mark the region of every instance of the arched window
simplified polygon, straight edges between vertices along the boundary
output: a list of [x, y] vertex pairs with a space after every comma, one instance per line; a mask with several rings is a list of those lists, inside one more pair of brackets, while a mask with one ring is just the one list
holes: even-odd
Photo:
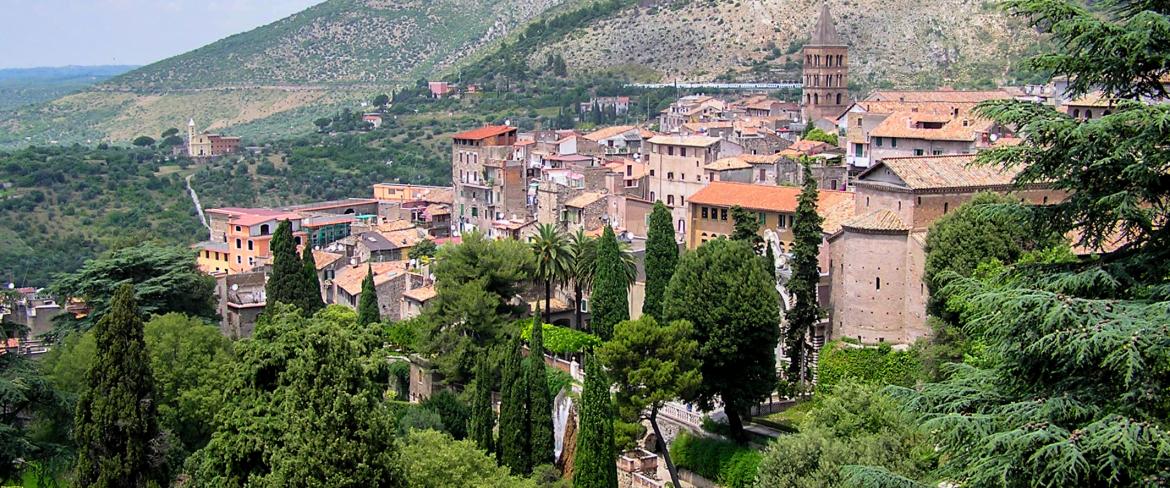
[[1105, 110], [1102, 114], [1102, 116], [1109, 116], [1111, 113], [1111, 111], [1109, 110]]
[[948, 212], [949, 208], [949, 202], [944, 202], [944, 204], [943, 213], [945, 214]]
[[839, 92], [837, 95], [836, 93], [836, 103], [837, 105], [841, 105], [842, 103], [842, 96]]
[[814, 105], [819, 105], [819, 94], [815, 94], [814, 92], [813, 96], [814, 100]]
[[1078, 109], [1074, 109], [1073, 112], [1073, 117], [1075, 118], [1079, 118], [1080, 116], [1080, 110]]
[[842, 55], [837, 55], [837, 64], [838, 66], [842, 66], [843, 64], [843, 60], [844, 56]]
[[270, 233], [270, 228], [268, 224], [262, 224], [260, 227], [260, 234], [263, 235], [269, 235]]
[[1093, 114], [1092, 110], [1087, 110], [1086, 113], [1086, 120], [1089, 120], [1093, 118]]

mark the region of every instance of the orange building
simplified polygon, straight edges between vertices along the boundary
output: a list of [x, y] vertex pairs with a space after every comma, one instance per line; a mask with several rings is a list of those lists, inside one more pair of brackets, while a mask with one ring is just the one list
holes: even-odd
[[219, 273], [234, 274], [248, 271], [268, 263], [270, 256], [270, 242], [272, 234], [281, 220], [290, 220], [298, 249], [307, 239], [307, 234], [302, 228], [303, 217], [299, 213], [267, 209], [221, 208], [207, 210], [209, 221], [212, 228], [212, 240], [195, 246], [199, 251], [199, 265], [201, 270], [208, 273]]

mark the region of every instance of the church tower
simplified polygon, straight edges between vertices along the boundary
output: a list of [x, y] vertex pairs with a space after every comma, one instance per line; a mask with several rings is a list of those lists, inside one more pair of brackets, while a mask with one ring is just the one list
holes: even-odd
[[847, 83], [848, 65], [848, 47], [840, 38], [835, 28], [827, 3], [822, 3], [820, 13], [810, 40], [802, 49], [803, 61], [802, 80], [803, 84], [802, 103], [807, 124], [825, 117], [835, 118], [846, 110], [849, 104]]
[[188, 136], [187, 140], [188, 156], [195, 157], [194, 151], [195, 133], [195, 123], [192, 117], [191, 119], [190, 117], [188, 125]]

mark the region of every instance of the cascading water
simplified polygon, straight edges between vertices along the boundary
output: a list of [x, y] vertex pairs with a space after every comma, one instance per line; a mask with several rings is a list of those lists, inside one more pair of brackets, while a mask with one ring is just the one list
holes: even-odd
[[568, 395], [568, 389], [567, 388], [560, 391], [554, 400], [554, 414], [553, 418], [554, 426], [554, 448], [555, 458], [559, 459], [563, 450], [564, 437], [573, 403], [572, 397]]

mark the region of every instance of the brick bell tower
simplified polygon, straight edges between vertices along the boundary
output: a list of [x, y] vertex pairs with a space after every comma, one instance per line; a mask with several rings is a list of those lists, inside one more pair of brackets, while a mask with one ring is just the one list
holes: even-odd
[[824, 117], [835, 118], [846, 110], [850, 102], [847, 85], [848, 65], [848, 46], [840, 38], [835, 28], [832, 16], [826, 3], [822, 1], [822, 6], [810, 40], [802, 49], [803, 61], [802, 80], [803, 84], [802, 103], [807, 124]]

